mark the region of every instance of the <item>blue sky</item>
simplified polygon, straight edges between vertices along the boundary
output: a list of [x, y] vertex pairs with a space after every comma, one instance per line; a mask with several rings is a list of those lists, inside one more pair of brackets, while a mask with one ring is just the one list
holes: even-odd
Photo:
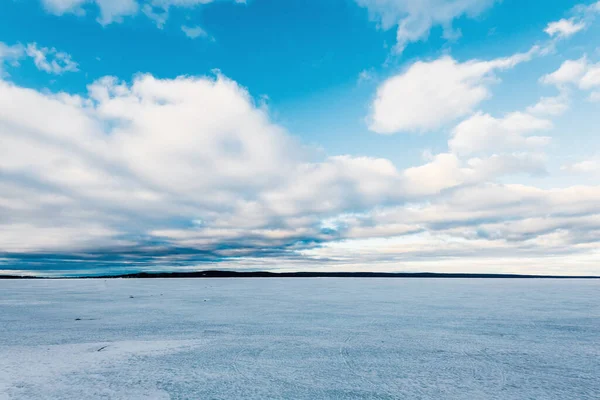
[[63, 275], [216, 268], [288, 270], [333, 270], [495, 272], [558, 274], [599, 274], [600, 236], [600, 141], [597, 128], [600, 97], [600, 2], [490, 0], [334, 0], [324, 1], [230, 0], [11, 0], [3, 2], [0, 18], [0, 190], [0, 273]]

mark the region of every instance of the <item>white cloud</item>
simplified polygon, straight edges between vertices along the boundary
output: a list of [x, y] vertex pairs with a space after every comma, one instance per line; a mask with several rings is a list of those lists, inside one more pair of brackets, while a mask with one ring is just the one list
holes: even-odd
[[394, 270], [394, 266], [400, 264], [403, 270], [442, 270], [447, 272], [486, 271], [521, 273], [525, 271], [548, 274], [552, 271], [562, 274], [597, 273], [597, 265], [592, 260], [599, 255], [600, 225], [600, 208], [593, 202], [600, 200], [600, 187], [579, 187], [545, 190], [519, 185], [481, 185], [465, 187], [425, 203], [379, 209], [365, 214], [349, 216], [342, 220], [346, 235], [343, 240], [327, 242], [321, 246], [304, 250], [302, 254], [316, 261], [325, 259], [342, 269], [366, 267]]
[[570, 37], [591, 25], [597, 13], [600, 13], [600, 1], [589, 5], [582, 4], [577, 5], [571, 9], [570, 14], [574, 16], [570, 18], [563, 18], [557, 21], [550, 22], [544, 30], [548, 35], [556, 39], [562, 39]]
[[65, 72], [74, 72], [78, 71], [77, 63], [73, 61], [70, 55], [66, 53], [58, 51], [54, 48], [40, 47], [39, 49], [36, 43], [29, 43], [26, 48], [25, 51], [28, 56], [32, 58], [37, 68], [48, 73], [55, 74], [61, 74]]
[[19, 66], [19, 62], [26, 57], [30, 57], [38, 69], [53, 74], [61, 74], [65, 72], [73, 72], [78, 71], [78, 67], [69, 54], [58, 51], [54, 48], [38, 47], [36, 43], [30, 43], [25, 46], [19, 43], [10, 46], [0, 41], [0, 79], [5, 73], [3, 70], [3, 64], [6, 63], [12, 66]]
[[581, 21], [577, 21], [574, 17], [569, 19], [561, 19], [561, 20], [549, 23], [545, 30], [545, 31], [549, 36], [563, 38], [569, 37], [578, 32], [582, 30], [586, 27], [585, 23]]
[[[534, 126], [545, 130], [545, 121], [516, 113], [500, 118], [476, 114], [495, 129], [505, 129], [510, 139], [491, 134], [491, 143], [470, 145], [469, 150], [480, 152], [463, 160], [456, 152], [435, 155], [424, 165], [400, 170], [388, 159], [348, 156], [319, 157], [270, 120], [267, 109], [256, 105], [246, 90], [224, 76], [162, 79], [140, 74], [129, 84], [107, 76], [91, 84], [87, 96], [40, 92], [0, 80], [0, 249], [7, 254], [18, 252], [88, 252], [105, 249], [122, 255], [134, 249], [136, 256], [181, 248], [216, 257], [236, 257], [227, 262], [241, 268], [260, 258], [263, 264], [304, 268], [313, 264], [329, 269], [346, 269], [368, 264], [375, 268], [397, 268], [399, 262], [439, 271], [446, 260], [456, 258], [485, 264], [498, 255], [530, 260], [518, 272], [530, 272], [545, 254], [569, 254], [583, 259], [598, 249], [599, 238], [595, 230], [600, 201], [600, 189], [591, 187], [545, 190], [529, 187], [494, 183], [497, 178], [519, 173], [534, 174], [544, 172], [545, 156], [520, 152]], [[161, 255], [160, 262], [167, 265], [171, 259]], [[354, 249], [343, 254], [344, 245]], [[492, 142], [496, 148], [486, 155]], [[577, 268], [588, 268], [584, 261]]]
[[[85, 223], [88, 218], [100, 225], [129, 214], [160, 212], [165, 217], [184, 214], [191, 220], [203, 220], [206, 227], [228, 230], [241, 228], [264, 229], [275, 220], [282, 218], [297, 228], [298, 223], [306, 229], [322, 216], [394, 202], [422, 193], [419, 169], [402, 174], [389, 160], [364, 157], [337, 156], [311, 162], [300, 154], [295, 140], [269, 121], [265, 111], [255, 107], [245, 90], [226, 78], [181, 78], [174, 80], [159, 80], [147, 75], [137, 77], [130, 86], [111, 78], [102, 79], [89, 86], [89, 98], [61, 94], [49, 95], [17, 87], [5, 82], [0, 87], [0, 132], [3, 144], [0, 154], [0, 165], [6, 173], [21, 176], [50, 190], [46, 195], [26, 193], [32, 188], [10, 189], [1, 193], [15, 193], [18, 198], [32, 199], [28, 203], [37, 216], [30, 221], [28, 208], [15, 211], [20, 206], [8, 197], [3, 201], [10, 206], [10, 219], [22, 224], [41, 223], [52, 224], [53, 213], [43, 214], [47, 207], [68, 207], [72, 220], [63, 212], [64, 225]], [[475, 174], [473, 166], [466, 166], [467, 171], [455, 179], [442, 180], [433, 191], [460, 184], [468, 174]], [[49, 202], [35, 203], [46, 197]]]
[[466, 155], [483, 151], [518, 150], [546, 146], [551, 138], [543, 136], [530, 136], [531, 133], [552, 129], [552, 123], [547, 120], [538, 118], [528, 114], [519, 112], [512, 112], [501, 118], [496, 118], [484, 113], [477, 113], [459, 124], [454, 129], [448, 145], [453, 152]]
[[163, 29], [169, 15], [168, 10], [163, 9], [154, 7], [149, 4], [145, 4], [142, 8], [142, 12], [150, 19], [154, 22], [159, 29]]
[[519, 153], [493, 154], [480, 157], [475, 157], [464, 160], [454, 153], [441, 153], [434, 156], [430, 162], [420, 166], [409, 168], [403, 171], [404, 179], [404, 192], [410, 193], [411, 197], [436, 195], [448, 190], [458, 188], [467, 185], [473, 185], [488, 181], [492, 181], [496, 178], [507, 175], [522, 174], [538, 175], [544, 174], [546, 170], [545, 165], [546, 161], [545, 156], [539, 154]]
[[561, 95], [553, 97], [543, 97], [535, 104], [527, 108], [527, 112], [534, 115], [541, 116], [557, 116], [562, 114], [568, 110], [569, 106], [569, 101], [568, 97], [565, 93], [561, 93]]
[[577, 60], [566, 60], [559, 68], [559, 69], [550, 74], [545, 75], [541, 78], [541, 82], [547, 84], [560, 85], [577, 83], [585, 73], [588, 63], [585, 56]]
[[51, 13], [57, 15], [61, 15], [67, 13], [83, 14], [82, 5], [88, 1], [86, 0], [41, 0], [46, 10]]
[[[344, 156], [327, 158], [315, 162], [302, 155], [301, 148], [283, 129], [271, 123], [263, 109], [255, 106], [246, 91], [228, 79], [188, 78], [162, 81], [147, 75], [137, 77], [130, 86], [111, 78], [104, 78], [90, 85], [88, 98], [60, 94], [44, 94], [2, 82], [0, 86], [0, 135], [3, 145], [0, 151], [0, 167], [6, 175], [24, 178], [21, 187], [1, 191], [6, 209], [0, 212], [7, 223], [43, 228], [56, 225], [54, 207], [64, 208], [60, 225], [75, 229], [88, 223], [101, 226], [112, 232], [130, 219], [131, 226], [157, 225], [161, 219], [186, 217], [189, 221], [204, 220], [203, 228], [241, 235], [240, 229], [264, 230], [281, 220], [284, 227], [308, 229], [324, 215], [358, 207], [369, 207], [402, 196], [399, 173], [388, 160]], [[36, 189], [42, 186], [44, 195], [32, 193], [31, 181]], [[21, 203], [9, 194], [18, 192]], [[39, 203], [45, 197], [49, 202]]]
[[461, 63], [448, 56], [429, 62], [420, 61], [413, 64], [405, 71], [388, 79], [380, 85], [372, 105], [372, 112], [369, 118], [369, 128], [377, 133], [388, 134], [400, 132], [429, 131], [473, 112], [474, 108], [490, 96], [489, 85], [497, 80], [493, 72], [512, 68], [518, 64], [530, 60], [540, 49], [534, 46], [529, 52], [487, 61], [473, 60]]
[[10, 46], [0, 41], [0, 78], [2, 78], [6, 73], [3, 68], [3, 64], [6, 63], [12, 66], [19, 66], [19, 61], [23, 58], [25, 53], [24, 48], [21, 44], [18, 44]]
[[[564, 88], [572, 85], [584, 90], [590, 90], [600, 86], [600, 63], [595, 64], [591, 63], [586, 54], [579, 59], [564, 61], [560, 68], [552, 73], [545, 75], [540, 79], [541, 83], [556, 85], [563, 92], [561, 97], [566, 98]], [[544, 31], [549, 35], [556, 38], [567, 38], [584, 29], [591, 25], [596, 17], [600, 12], [600, 1], [588, 5], [584, 4], [576, 5], [571, 11], [573, 17], [550, 23]], [[550, 106], [558, 113], [561, 109], [561, 105], [554, 109], [554, 105], [546, 104], [545, 105], [539, 104], [539, 106], [546, 109]], [[589, 101], [595, 101], [597, 96], [594, 91], [589, 97]]]
[[578, 173], [587, 173], [600, 172], [600, 160], [594, 159], [590, 160], [586, 160], [572, 164], [564, 165], [561, 169], [571, 172]]
[[426, 39], [432, 27], [437, 26], [444, 27], [444, 37], [456, 36], [452, 26], [452, 20], [463, 16], [476, 17], [494, 4], [495, 0], [430, 0], [426, 1], [420, 0], [355, 0], [359, 5], [368, 9], [373, 18], [379, 21], [383, 29], [388, 29], [397, 26], [397, 43], [395, 47], [397, 52], [402, 52], [409, 43]]
[[139, 11], [139, 3], [135, 0], [41, 0], [46, 10], [55, 15], [73, 14], [78, 15], [84, 15], [85, 11], [84, 6], [89, 3], [93, 3], [98, 9], [100, 14], [97, 19], [100, 24], [107, 25], [115, 22], [119, 22], [123, 21], [123, 17], [134, 15]]
[[[99, 11], [98, 22], [103, 25], [122, 22], [124, 17], [133, 16], [137, 14], [141, 9], [145, 15], [154, 20], [159, 28], [162, 28], [168, 17], [170, 7], [185, 7], [190, 8], [198, 5], [211, 3], [216, 0], [106, 0], [40, 0], [46, 10], [52, 14], [59, 15], [70, 13], [78, 15], [85, 15], [85, 10], [84, 6], [88, 4], [94, 4]], [[236, 3], [245, 3], [245, 0], [232, 0]]]
[[135, 0], [95, 0], [96, 3], [100, 11], [100, 15], [97, 19], [98, 22], [103, 25], [107, 25], [116, 22], [122, 22], [123, 17], [135, 15], [139, 10], [139, 3]]
[[600, 13], [600, 1], [597, 1], [590, 4], [580, 4], [575, 6], [572, 11], [577, 17], [588, 20], [594, 19], [596, 14]]
[[94, 3], [98, 9], [100, 14], [97, 20], [100, 24], [105, 25], [115, 22], [121, 22], [125, 16], [136, 15], [139, 9], [139, 3], [135, 0], [41, 0], [46, 10], [55, 15], [63, 15], [69, 13], [79, 15], [85, 15], [85, 11], [84, 6], [89, 3]]
[[462, 167], [460, 161], [456, 155], [452, 154], [443, 153], [434, 156], [431, 161], [421, 166], [409, 168], [404, 171], [404, 175], [413, 186], [420, 189], [422, 195], [437, 193], [447, 188], [457, 186], [464, 182], [470, 171]]
[[2, 61], [9, 62], [17, 61], [23, 57], [24, 53], [24, 49], [22, 45], [18, 44], [10, 46], [0, 41], [0, 58]]
[[598, 64], [589, 65], [587, 70], [585, 74], [581, 78], [579, 82], [579, 86], [581, 89], [588, 90], [593, 88], [600, 87], [600, 63], [596, 63]]
[[206, 32], [206, 31], [199, 26], [189, 27], [184, 25], [181, 28], [185, 35], [190, 38], [193, 39], [200, 37], [206, 37], [208, 36]]
[[600, 88], [600, 63], [590, 63], [586, 55], [578, 60], [567, 60], [555, 71], [542, 77], [541, 82], [555, 85], [564, 91], [565, 87], [573, 86], [585, 91], [592, 91], [588, 97], [589, 101], [595, 102], [600, 99], [598, 88]]

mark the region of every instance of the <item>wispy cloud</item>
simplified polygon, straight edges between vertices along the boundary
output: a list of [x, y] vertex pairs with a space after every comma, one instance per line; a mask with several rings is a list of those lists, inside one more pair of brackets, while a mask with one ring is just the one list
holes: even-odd
[[195, 26], [191, 27], [184, 25], [181, 28], [183, 32], [184, 32], [186, 36], [192, 39], [197, 39], [195, 38], [201, 37], [205, 38], [209, 36], [208, 35], [206, 31], [199, 26]]
[[[48, 12], [56, 15], [73, 14], [81, 16], [85, 16], [86, 12], [84, 6], [88, 3], [93, 3], [98, 10], [98, 14], [97, 21], [102, 25], [108, 25], [114, 23], [122, 23], [126, 17], [131, 17], [137, 15], [141, 10], [145, 15], [154, 20], [158, 27], [162, 28], [168, 19], [170, 7], [178, 7], [191, 8], [200, 5], [211, 3], [216, 0], [117, 0], [40, 0], [45, 8]], [[236, 3], [240, 3], [245, 4], [245, 0], [230, 0]]]
[[48, 73], [55, 74], [62, 74], [65, 72], [78, 72], [78, 67], [77, 63], [73, 61], [70, 55], [66, 53], [58, 51], [54, 48], [42, 47], [38, 47], [36, 43], [29, 43], [25, 50], [26, 54], [33, 59], [37, 68]]
[[355, 0], [359, 5], [367, 8], [371, 14], [373, 18], [377, 20], [383, 29], [389, 29], [393, 27], [397, 27], [395, 51], [401, 53], [409, 43], [426, 39], [432, 27], [439, 26], [444, 27], [444, 38], [458, 38], [461, 34], [452, 28], [453, 19], [465, 16], [473, 17], [478, 15], [495, 4], [496, 0], [435, 0], [426, 2], [419, 0]]
[[574, 18], [569, 19], [561, 19], [561, 20], [549, 23], [545, 31], [548, 35], [552, 36], [561, 37], [567, 37], [571, 36], [580, 31], [584, 29], [586, 25], [583, 21], [578, 21]]
[[78, 64], [72, 60], [72, 56], [64, 52], [59, 51], [54, 48], [42, 47], [38, 47], [37, 43], [30, 43], [25, 46], [19, 43], [10, 46], [0, 41], [0, 78], [2, 73], [2, 64], [6, 63], [14, 67], [19, 66], [20, 61], [26, 57], [31, 58], [38, 69], [51, 74], [62, 74], [66, 72], [78, 72]]
[[23, 57], [25, 53], [24, 48], [21, 44], [17, 44], [10, 46], [0, 41], [0, 78], [7, 74], [6, 73], [3, 68], [5, 63], [14, 66], [18, 66], [20, 61]]

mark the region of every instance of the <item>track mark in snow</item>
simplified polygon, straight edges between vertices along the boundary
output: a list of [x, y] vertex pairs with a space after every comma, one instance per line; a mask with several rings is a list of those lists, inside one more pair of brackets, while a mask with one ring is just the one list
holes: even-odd
[[[249, 354], [252, 352], [244, 347], [234, 355], [231, 362], [231, 366], [234, 371], [236, 375], [240, 376], [244, 381], [253, 383], [256, 381], [245, 372], [242, 370], [246, 368], [240, 368], [240, 360], [244, 354]], [[253, 357], [253, 365], [257, 365], [258, 359], [265, 349], [267, 347], [260, 347], [256, 353]]]
[[[387, 399], [389, 398], [394, 399], [398, 398], [391, 394], [387, 388], [387, 385], [382, 384], [378, 384], [372, 380], [364, 374], [359, 373], [359, 369], [353, 361], [352, 363], [349, 351], [349, 344], [353, 336], [349, 335], [340, 345], [339, 350], [339, 354], [343, 364], [348, 371], [362, 382], [368, 385], [373, 395], [380, 399]], [[386, 387], [385, 394], [384, 392], [385, 398], [379, 393], [382, 387]]]

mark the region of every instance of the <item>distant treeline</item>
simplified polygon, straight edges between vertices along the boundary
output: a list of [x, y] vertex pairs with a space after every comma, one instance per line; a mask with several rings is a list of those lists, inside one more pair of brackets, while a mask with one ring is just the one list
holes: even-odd
[[[60, 279], [70, 278], [103, 279], [114, 279], [119, 278], [124, 279], [140, 278], [144, 279], [155, 278], [318, 278], [322, 277], [353, 278], [463, 278], [486, 279], [510, 278], [519, 279], [527, 278], [544, 279], [600, 279], [600, 276], [559, 276], [537, 275], [497, 274], [469, 273], [429, 273], [425, 272], [413, 273], [356, 272], [284, 272], [280, 273], [261, 271], [246, 272], [230, 271], [208, 270], [209, 271], [186, 272], [160, 272], [154, 273], [146, 272], [118, 275], [87, 276], [75, 277], [60, 277]], [[0, 275], [0, 279], [57, 279], [53, 278], [22, 276]]]

